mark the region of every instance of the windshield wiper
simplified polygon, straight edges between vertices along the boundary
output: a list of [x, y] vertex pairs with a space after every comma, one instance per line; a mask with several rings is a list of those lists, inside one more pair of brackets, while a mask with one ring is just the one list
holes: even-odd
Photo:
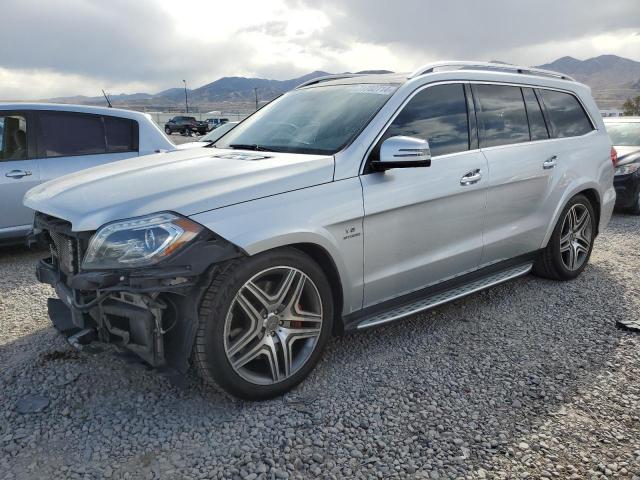
[[257, 144], [231, 144], [230, 143], [229, 148], [236, 149], [248, 150], [259, 151], [266, 151], [266, 149]]
[[288, 150], [280, 148], [269, 146], [263, 146], [256, 144], [230, 144], [227, 148], [237, 149], [257, 151], [272, 152], [287, 152]]

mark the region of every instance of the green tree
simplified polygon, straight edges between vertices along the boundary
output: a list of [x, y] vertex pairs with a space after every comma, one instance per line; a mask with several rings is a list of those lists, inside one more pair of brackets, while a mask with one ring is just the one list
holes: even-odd
[[636, 96], [635, 98], [628, 98], [623, 105], [624, 115], [632, 115], [636, 116], [640, 115], [640, 96]]

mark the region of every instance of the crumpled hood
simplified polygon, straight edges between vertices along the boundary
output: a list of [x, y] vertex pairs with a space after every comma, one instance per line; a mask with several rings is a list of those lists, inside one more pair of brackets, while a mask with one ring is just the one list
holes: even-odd
[[33, 188], [25, 195], [24, 204], [30, 208], [71, 222], [74, 231], [94, 230], [111, 221], [162, 211], [172, 211], [187, 216], [201, 212], [333, 181], [334, 158], [329, 156], [231, 150], [208, 148], [197, 149], [179, 150], [129, 159], [85, 170], [55, 179]]
[[640, 146], [614, 146], [617, 152], [618, 156], [617, 166], [623, 165], [634, 162], [640, 160]]

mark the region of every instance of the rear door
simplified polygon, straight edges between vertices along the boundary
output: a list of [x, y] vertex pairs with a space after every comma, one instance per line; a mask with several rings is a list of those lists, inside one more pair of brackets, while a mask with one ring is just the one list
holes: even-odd
[[[461, 83], [431, 85], [418, 92], [408, 101], [378, 141], [368, 160], [376, 160], [381, 142], [392, 136], [402, 135], [426, 139], [430, 143], [432, 162], [430, 167], [394, 169], [383, 172], [366, 172], [361, 177], [364, 202], [364, 307], [369, 306], [422, 288], [477, 268], [481, 259], [482, 245], [482, 229], [486, 204], [485, 176], [487, 172], [486, 160], [478, 149], [475, 134], [475, 116], [467, 110], [471, 92]], [[465, 182], [472, 174], [476, 180]]]
[[14, 112], [0, 111], [0, 238], [11, 238], [22, 235], [30, 229], [33, 222], [33, 214], [31, 210], [23, 206], [22, 202], [25, 192], [38, 184], [40, 176], [38, 162], [34, 157], [34, 135], [31, 112]]
[[71, 112], [53, 111], [40, 111], [38, 115], [38, 156], [40, 160], [41, 176], [43, 182], [74, 172], [99, 165], [138, 156], [139, 128], [136, 121], [118, 117]]
[[481, 148], [488, 161], [490, 173], [485, 230], [485, 247], [481, 263], [488, 264], [534, 252], [541, 247], [557, 206], [561, 200], [570, 170], [580, 167], [580, 158], [588, 158], [589, 142], [575, 142], [573, 137], [589, 134], [594, 129], [578, 100], [570, 93], [547, 89], [536, 89], [509, 85], [480, 84], [472, 86], [476, 103]]
[[517, 86], [490, 84], [475, 84], [473, 88], [476, 104], [481, 148], [488, 161], [490, 176], [488, 184], [487, 212], [484, 234], [485, 245], [482, 263], [489, 264], [538, 250], [548, 227], [548, 211], [554, 201], [552, 194], [558, 182], [558, 170], [554, 168], [557, 164], [559, 154], [556, 143], [549, 140], [549, 133], [542, 114], [540, 105], [533, 90]]

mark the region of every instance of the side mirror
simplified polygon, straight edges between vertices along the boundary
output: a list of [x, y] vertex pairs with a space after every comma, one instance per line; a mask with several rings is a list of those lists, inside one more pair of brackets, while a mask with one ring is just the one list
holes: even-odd
[[396, 136], [386, 139], [382, 144], [380, 150], [379, 161], [375, 161], [371, 162], [371, 166], [374, 171], [383, 171], [395, 168], [403, 168], [426, 167], [431, 166], [431, 158], [430, 149], [428, 141], [418, 138], [403, 136]]

